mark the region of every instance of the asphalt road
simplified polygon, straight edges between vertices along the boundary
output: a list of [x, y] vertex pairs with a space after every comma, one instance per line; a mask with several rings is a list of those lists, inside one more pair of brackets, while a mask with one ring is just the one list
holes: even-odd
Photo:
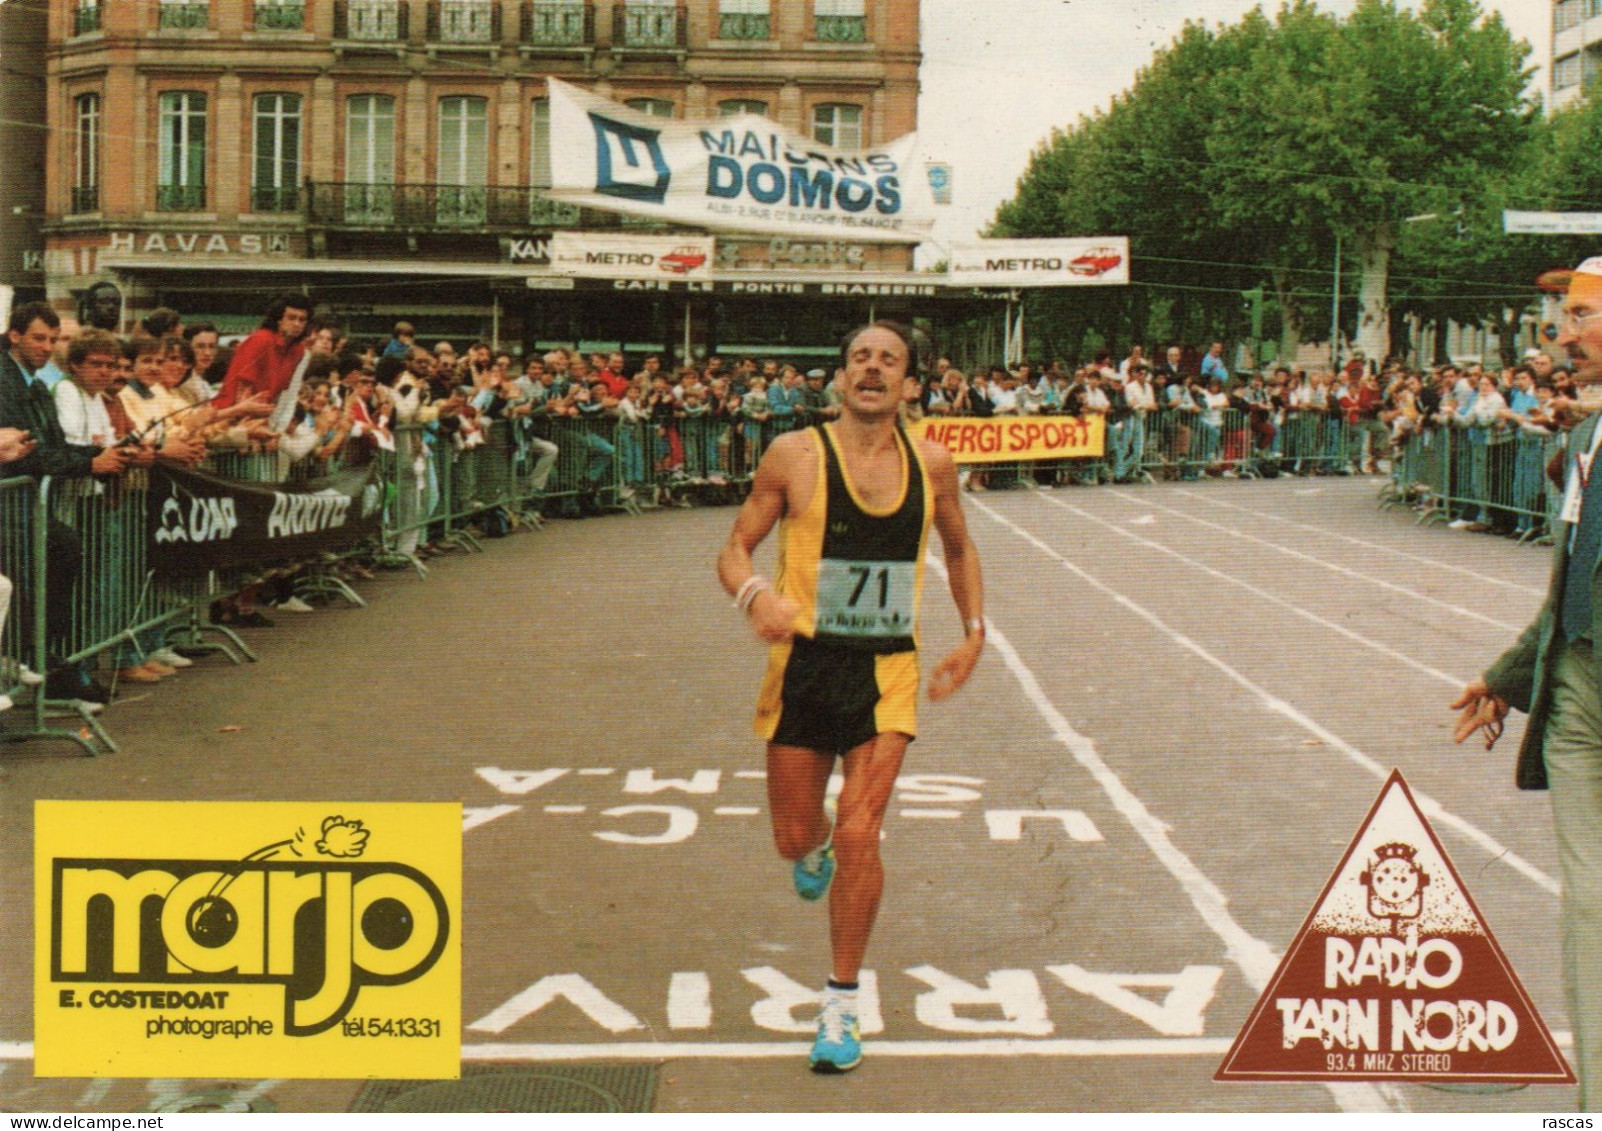
[[[948, 703], [927, 705], [886, 825], [887, 893], [870, 951], [880, 1016], [862, 1068], [845, 1078], [815, 1078], [804, 1069], [809, 994], [828, 971], [825, 916], [796, 900], [768, 839], [760, 753], [749, 719], [763, 658], [711, 575], [733, 511], [716, 508], [554, 524], [439, 561], [428, 579], [389, 573], [362, 587], [369, 609], [329, 609], [247, 634], [262, 661], [240, 669], [214, 658], [107, 711], [123, 753], [89, 760], [63, 744], [0, 750], [0, 970], [0, 1110], [135, 1111], [198, 1092], [286, 1110], [347, 1111], [363, 1085], [353, 1081], [109, 1081], [34, 1079], [31, 1068], [32, 808], [35, 799], [460, 800], [464, 805], [463, 1058], [473, 1066], [656, 1065], [656, 1110], [1375, 1110], [1550, 1111], [1573, 1107], [1573, 1089], [1447, 1090], [1416, 1083], [1215, 1084], [1218, 1064], [1394, 766], [1443, 811], [1433, 825], [1548, 1026], [1568, 1031], [1556, 954], [1556, 860], [1546, 797], [1512, 788], [1518, 717], [1494, 754], [1451, 745], [1449, 701], [1530, 620], [1542, 596], [1548, 554], [1494, 538], [1414, 527], [1410, 513], [1375, 509], [1375, 479], [1283, 480], [971, 494], [966, 511], [984, 564], [990, 644], [972, 683]], [[931, 569], [924, 613], [926, 670], [959, 636], [940, 573]]]

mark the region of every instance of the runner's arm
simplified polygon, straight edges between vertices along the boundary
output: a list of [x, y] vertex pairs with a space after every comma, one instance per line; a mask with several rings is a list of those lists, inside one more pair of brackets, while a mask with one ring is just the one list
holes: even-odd
[[[730, 597], [748, 597], [745, 609], [756, 636], [769, 643], [778, 643], [791, 638], [797, 606], [757, 577], [752, 554], [786, 512], [788, 479], [796, 462], [795, 455], [804, 442], [804, 434], [794, 433], [778, 437], [763, 456], [754, 475], [751, 492], [739, 512], [729, 538], [719, 556], [717, 566], [719, 580]], [[747, 586], [758, 586], [754, 593], [747, 592]]]
[[940, 700], [960, 689], [971, 675], [984, 645], [982, 576], [977, 551], [968, 532], [962, 508], [956, 465], [948, 449], [942, 444], [925, 443], [921, 449], [935, 493], [934, 523], [941, 539], [951, 594], [964, 626], [964, 641], [943, 659], [931, 675], [927, 692], [931, 700]]

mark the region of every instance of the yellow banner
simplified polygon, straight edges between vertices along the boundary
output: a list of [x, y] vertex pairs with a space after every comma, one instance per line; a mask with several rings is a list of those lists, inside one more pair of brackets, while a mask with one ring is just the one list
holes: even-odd
[[1100, 457], [1104, 451], [1105, 418], [1099, 414], [1081, 417], [1042, 416], [977, 418], [945, 417], [926, 417], [917, 425], [923, 437], [945, 445], [959, 464], [1063, 459], [1068, 458]]
[[456, 804], [39, 801], [35, 813], [35, 1073], [42, 1077], [215, 1077], [456, 1078], [460, 1069], [461, 806]]

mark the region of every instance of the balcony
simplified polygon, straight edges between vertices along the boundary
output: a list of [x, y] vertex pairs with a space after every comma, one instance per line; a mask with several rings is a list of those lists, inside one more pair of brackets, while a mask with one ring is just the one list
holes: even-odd
[[70, 214], [80, 214], [98, 211], [100, 206], [98, 186], [89, 186], [85, 187], [75, 187], [71, 190], [70, 203]]
[[409, 33], [409, 8], [405, 0], [336, 0], [334, 15], [334, 40], [347, 43], [392, 45], [405, 40]]
[[308, 183], [307, 225], [334, 228], [381, 228], [399, 232], [466, 231], [493, 231], [524, 232], [531, 228], [577, 225], [580, 213], [578, 207], [549, 200], [535, 190], [524, 186], [506, 187], [440, 185], [394, 185], [324, 182]]
[[501, 8], [497, 0], [430, 0], [428, 7], [428, 39], [430, 44], [453, 46], [494, 46], [501, 40]]
[[683, 4], [630, 3], [626, 1], [614, 9], [613, 48], [634, 51], [679, 53], [685, 51], [687, 44], [687, 11]]
[[721, 12], [719, 17], [718, 39], [728, 40], [765, 41], [771, 39], [771, 19], [768, 13]]
[[208, 2], [195, 2], [195, 0], [161, 0], [159, 6], [158, 27], [164, 30], [190, 30], [205, 29], [209, 26], [210, 14], [210, 6]]
[[305, 7], [304, 0], [256, 0], [254, 8], [255, 29], [261, 31], [299, 31], [305, 27]]
[[79, 4], [74, 13], [73, 35], [83, 35], [101, 30], [101, 11], [99, 3]]
[[520, 42], [525, 48], [542, 49], [586, 48], [593, 45], [595, 36], [595, 21], [593, 4], [585, 0], [526, 0], [521, 6]]
[[270, 186], [254, 186], [251, 191], [251, 212], [260, 214], [297, 212], [299, 208], [300, 192], [297, 186], [276, 187]]
[[862, 16], [820, 15], [815, 15], [814, 34], [814, 41], [828, 43], [863, 43], [867, 41], [866, 28], [866, 18]]
[[206, 187], [202, 185], [161, 185], [157, 187], [156, 210], [167, 212], [195, 212], [204, 211], [206, 204]]

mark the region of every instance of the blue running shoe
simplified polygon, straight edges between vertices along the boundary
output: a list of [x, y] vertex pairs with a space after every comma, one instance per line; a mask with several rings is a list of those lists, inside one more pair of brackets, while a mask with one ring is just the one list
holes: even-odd
[[862, 1058], [858, 1020], [855, 1012], [854, 993], [848, 997], [832, 991], [826, 991], [818, 1023], [818, 1032], [809, 1059], [811, 1071], [821, 1074], [836, 1074], [850, 1071], [860, 1063]]
[[835, 858], [831, 842], [827, 843], [808, 853], [795, 863], [793, 869], [793, 881], [796, 892], [803, 900], [816, 901], [822, 898], [830, 888], [835, 870]]

